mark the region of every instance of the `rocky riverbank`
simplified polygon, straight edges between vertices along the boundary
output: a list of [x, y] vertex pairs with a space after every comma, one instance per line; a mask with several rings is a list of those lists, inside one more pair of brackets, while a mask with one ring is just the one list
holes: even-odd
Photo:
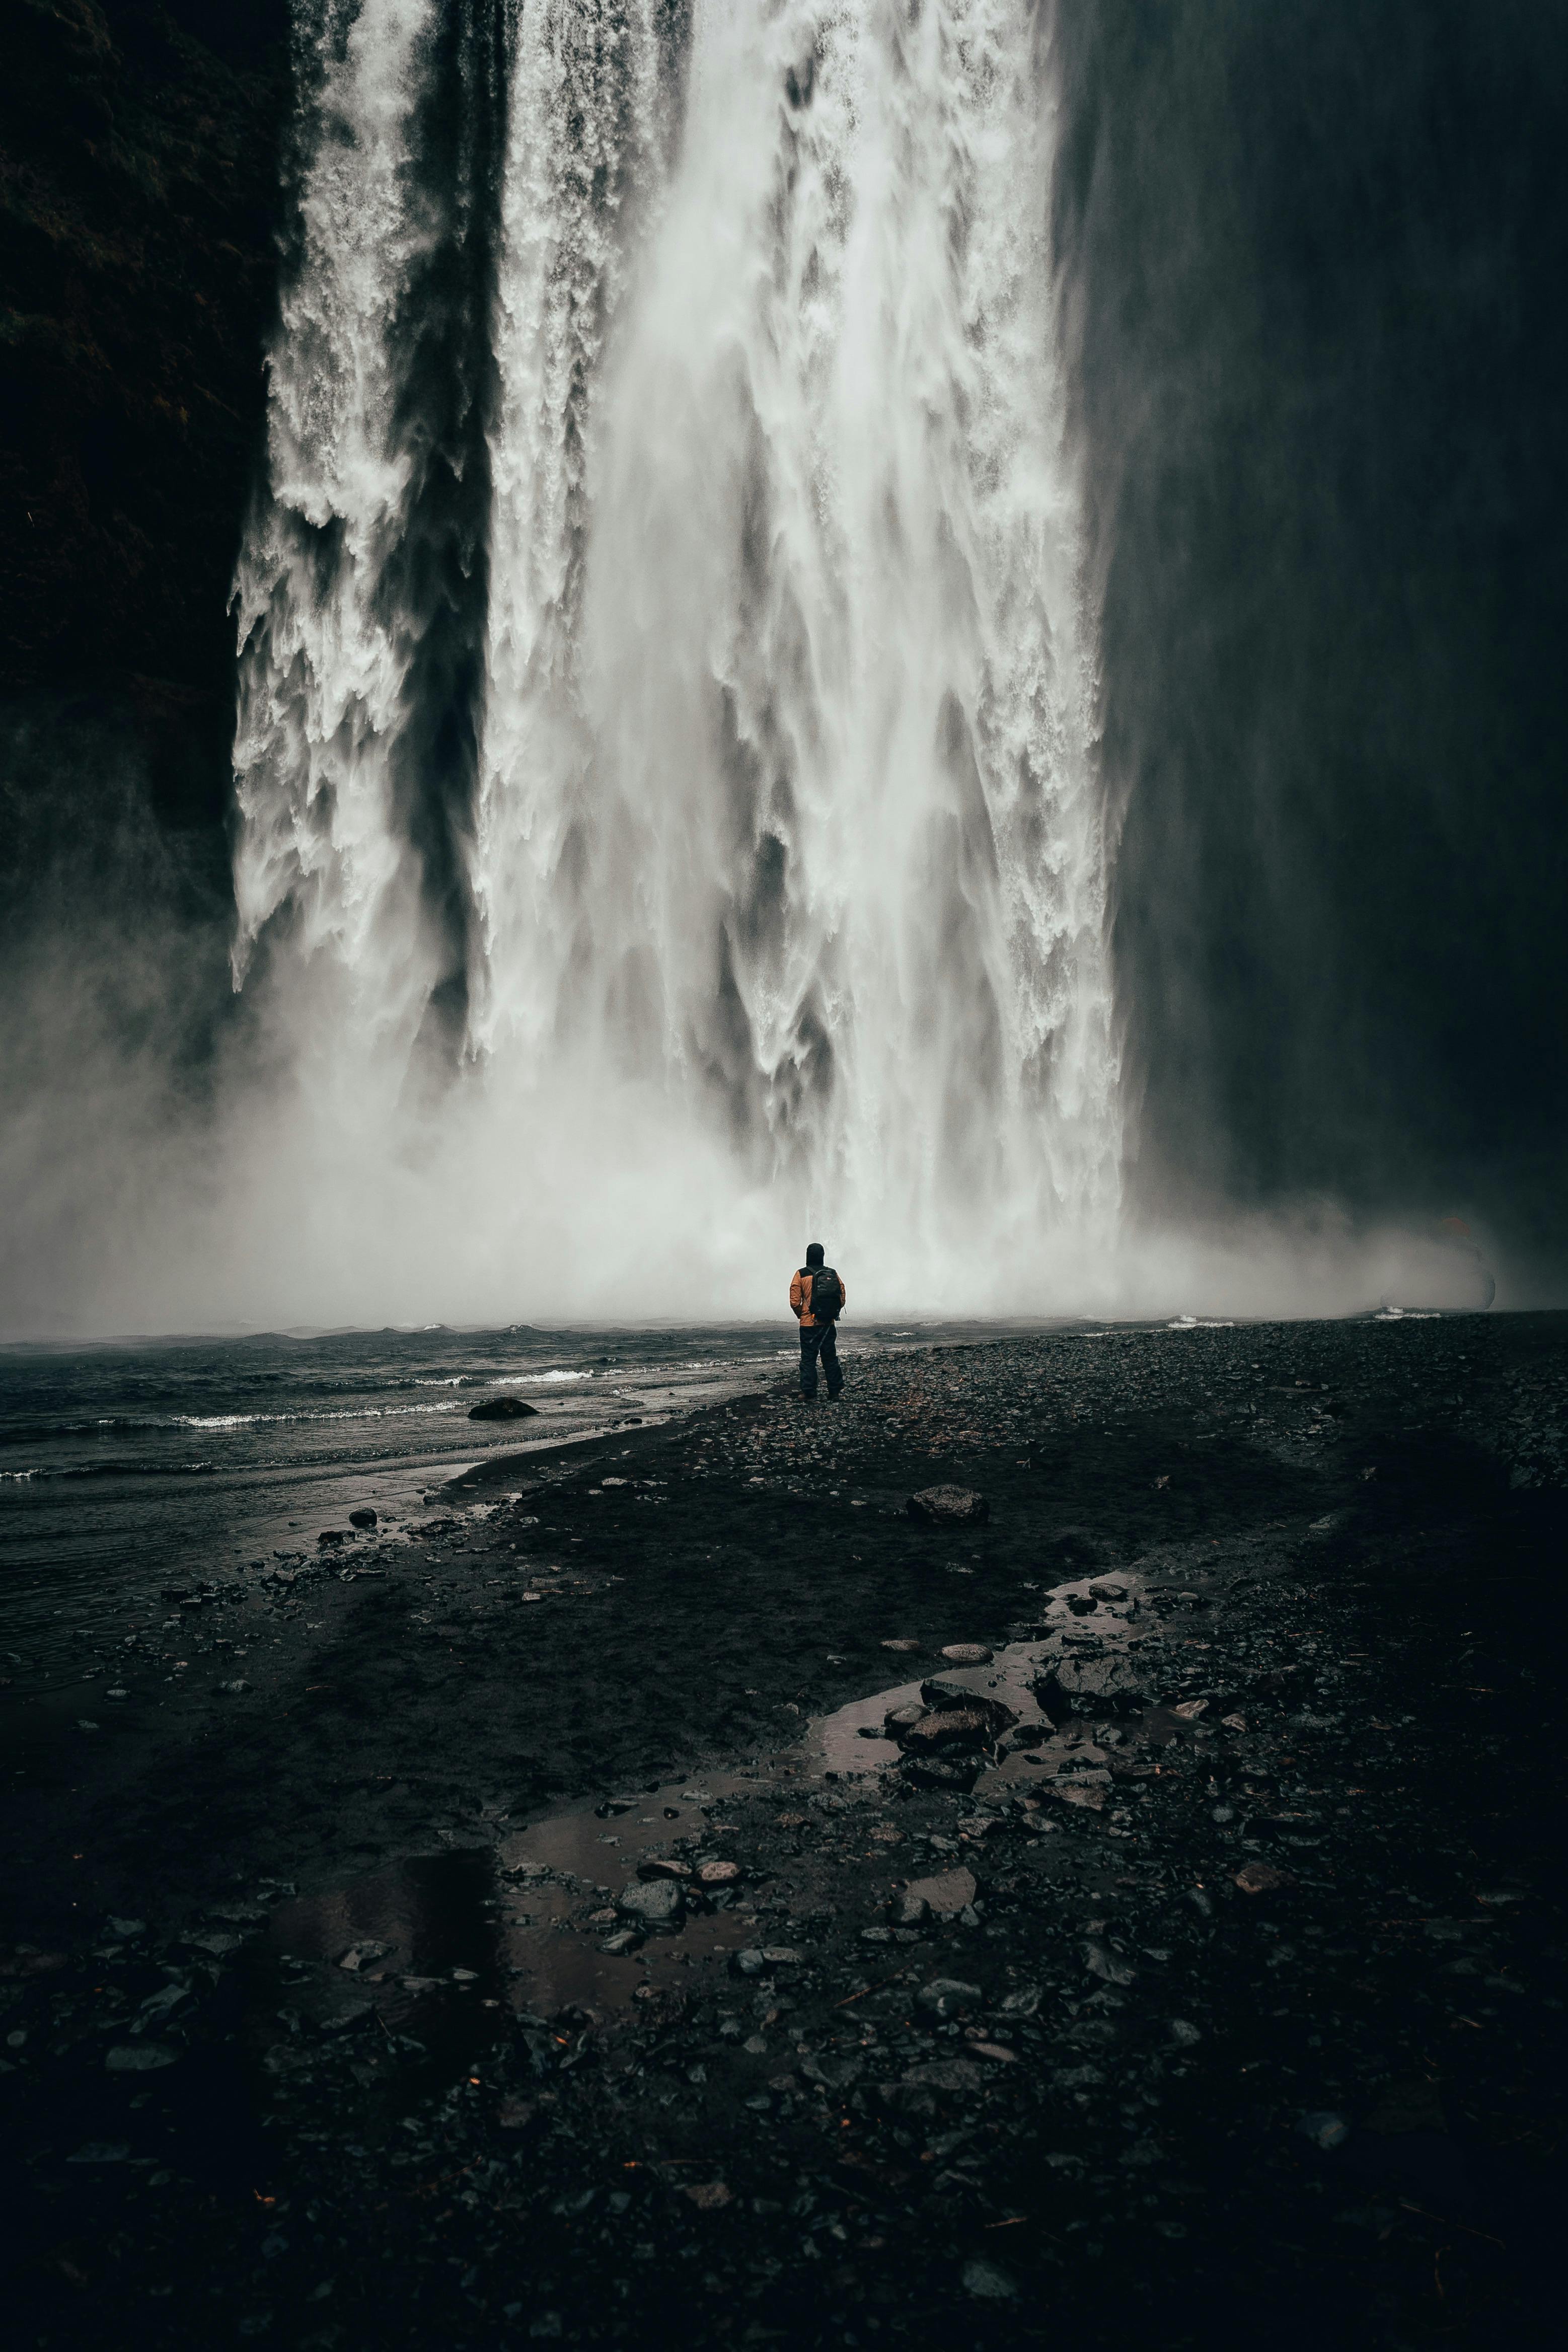
[[[379, 2344], [1015, 2342], [1067, 2326], [1099, 2343], [1542, 2341], [1562, 2179], [1561, 1767], [1553, 1738], [1568, 1321], [1471, 1319], [1029, 1337], [854, 1360], [843, 1404], [805, 1409], [782, 1388], [672, 1426], [485, 1467], [403, 1527], [323, 1528], [306, 1556], [229, 1564], [126, 1629], [124, 1698], [35, 1744], [13, 1811], [24, 1860], [6, 1969], [5, 2135], [25, 2342]], [[949, 1484], [988, 1507], [910, 1516], [911, 1496]]]

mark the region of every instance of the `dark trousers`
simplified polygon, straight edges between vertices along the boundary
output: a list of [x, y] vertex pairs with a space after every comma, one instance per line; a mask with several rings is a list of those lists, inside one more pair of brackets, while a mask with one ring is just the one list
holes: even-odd
[[800, 1328], [801, 1391], [807, 1399], [815, 1398], [818, 1388], [817, 1363], [820, 1357], [827, 1382], [829, 1398], [837, 1398], [843, 1385], [843, 1379], [837, 1357], [835, 1327], [831, 1320]]

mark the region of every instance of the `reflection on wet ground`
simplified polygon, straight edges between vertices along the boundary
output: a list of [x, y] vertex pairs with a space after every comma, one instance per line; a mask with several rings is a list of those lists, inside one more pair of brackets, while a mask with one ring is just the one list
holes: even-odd
[[[780, 1759], [754, 1772], [623, 1793], [554, 1815], [486, 1849], [418, 1857], [320, 1895], [287, 1901], [272, 1914], [257, 2005], [276, 2005], [308, 1984], [312, 2022], [327, 2030], [361, 2023], [370, 2009], [406, 2053], [411, 2038], [439, 2069], [466, 2058], [524, 2015], [546, 2021], [580, 2008], [601, 2018], [629, 2006], [645, 1988], [678, 1987], [693, 1967], [746, 1944], [758, 1928], [757, 1916], [727, 1889], [710, 1897], [692, 1893], [679, 1932], [651, 1934], [633, 1948], [606, 1949], [631, 1937], [612, 1904], [643, 1860], [721, 1854], [725, 1800], [770, 1777], [792, 1777], [800, 1767]], [[338, 1982], [321, 1985], [321, 1963], [330, 1963]]]
[[[327, 1963], [334, 1972], [327, 1997], [316, 1990], [310, 2011], [318, 2028], [361, 2023], [371, 2008], [391, 2040], [444, 2068], [467, 2058], [524, 2015], [543, 2022], [582, 2011], [600, 2022], [655, 1992], [691, 1984], [690, 1970], [788, 1931], [790, 1904], [739, 1884], [706, 1893], [695, 1882], [704, 1863], [724, 1861], [735, 1801], [779, 1785], [836, 1789], [840, 1799], [881, 1801], [901, 1750], [883, 1731], [891, 1710], [918, 1701], [924, 1681], [1002, 1702], [1018, 1720], [975, 1782], [975, 1803], [998, 1803], [1050, 1782], [1070, 1801], [1098, 1803], [1122, 1725], [1051, 1720], [1035, 1692], [1092, 1620], [1093, 1653], [1103, 1661], [1138, 1642], [1141, 1580], [1127, 1573], [1113, 1580], [1079, 1579], [1040, 1595], [1038, 1631], [967, 1665], [938, 1651], [920, 1654], [921, 1678], [888, 1686], [807, 1724], [798, 1746], [744, 1769], [687, 1776], [649, 1788], [612, 1790], [515, 1829], [499, 1820], [494, 1846], [413, 1858], [319, 1895], [287, 1900], [271, 1916], [262, 2000], [284, 2003]], [[684, 1874], [685, 1915], [672, 1929], [645, 1932], [617, 1912], [617, 1898], [658, 1863]], [[1174, 1722], [1164, 1708], [1143, 1708], [1137, 1720], [1157, 1740]]]

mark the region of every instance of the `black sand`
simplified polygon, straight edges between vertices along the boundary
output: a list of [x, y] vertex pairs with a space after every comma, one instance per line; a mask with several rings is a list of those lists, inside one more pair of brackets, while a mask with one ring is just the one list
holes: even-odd
[[[137, 1633], [124, 1708], [96, 1733], [37, 1734], [12, 1818], [5, 2095], [10, 2302], [23, 2344], [296, 2345], [1011, 2342], [1500, 2344], [1546, 2340], [1563, 2201], [1561, 1682], [1568, 1318], [1529, 1318], [1020, 1338], [859, 1363], [841, 1404], [806, 1409], [781, 1389], [668, 1428], [597, 1443], [436, 1497], [419, 1540], [351, 1537], [287, 1583], [227, 1563]], [[1140, 1690], [1114, 1717], [1087, 1707], [1037, 1780], [907, 1792], [895, 1773], [831, 1782], [780, 1764], [808, 1717], [938, 1667], [944, 1643], [1017, 1642], [1071, 1623], [1051, 1590], [1074, 1585], [1088, 1633], [1123, 1613], [1136, 1600]], [[624, 1798], [674, 1779], [671, 1846], [743, 1865], [736, 1901], [606, 1968], [606, 1900], [581, 1874], [508, 1877], [520, 1833], [573, 1800]], [[610, 1997], [531, 2011], [523, 1914]], [[976, 1882], [965, 1916], [894, 1928], [895, 1883], [964, 1869]], [[943, 1479], [985, 1494], [988, 1525], [926, 1532], [905, 1516], [907, 1496]], [[413, 1921], [346, 1972], [333, 1922]], [[968, 1985], [941, 2016], [917, 1994], [934, 1978]]]

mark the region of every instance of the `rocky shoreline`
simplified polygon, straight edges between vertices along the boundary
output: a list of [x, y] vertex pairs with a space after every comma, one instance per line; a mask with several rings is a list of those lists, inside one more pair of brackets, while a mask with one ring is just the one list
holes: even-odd
[[[845, 1402], [808, 1410], [781, 1391], [552, 1455], [492, 1459], [404, 1527], [325, 1529], [310, 1558], [228, 1564], [128, 1631], [121, 1713], [33, 1759], [15, 1807], [18, 1927], [5, 1956], [7, 2207], [22, 2225], [6, 2286], [28, 2344], [266, 2339], [320, 2348], [379, 2344], [1030, 2342], [1065, 2324], [1100, 2343], [1521, 2343], [1545, 2340], [1563, 2106], [1562, 1769], [1548, 1721], [1562, 1607], [1542, 1566], [1561, 1546], [1568, 1318], [1022, 1337], [852, 1361]], [[916, 1506], [943, 1486], [985, 1502]]]

